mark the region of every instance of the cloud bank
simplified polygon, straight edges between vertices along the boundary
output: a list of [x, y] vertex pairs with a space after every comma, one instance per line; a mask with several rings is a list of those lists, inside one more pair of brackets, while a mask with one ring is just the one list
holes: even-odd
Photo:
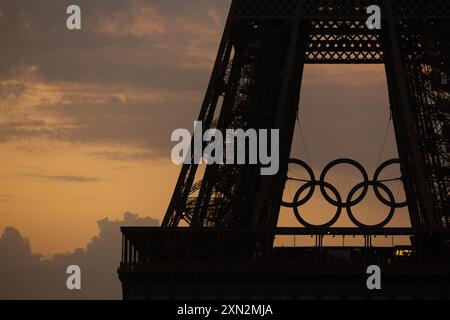
[[[121, 249], [121, 239], [120, 226], [157, 226], [159, 221], [148, 217], [142, 218], [130, 213], [125, 213], [123, 220], [112, 221], [107, 218], [98, 221], [99, 235], [92, 238], [85, 249], [79, 248], [70, 253], [58, 254], [49, 259], [45, 259], [40, 255], [32, 253], [30, 241], [22, 236], [18, 230], [12, 227], [6, 227], [0, 241], [0, 299], [121, 299], [121, 286], [116, 272], [120, 261]], [[80, 265], [82, 280], [82, 290], [78, 291], [67, 290], [66, 283], [67, 278], [66, 269], [70, 265]]]

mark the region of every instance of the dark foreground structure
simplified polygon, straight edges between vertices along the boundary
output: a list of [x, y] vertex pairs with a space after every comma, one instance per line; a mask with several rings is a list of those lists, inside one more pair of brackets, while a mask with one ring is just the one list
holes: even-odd
[[[203, 129], [280, 129], [280, 170], [276, 176], [260, 176], [261, 165], [211, 165], [201, 174], [196, 164], [187, 164], [183, 167], [161, 228], [123, 228], [123, 255], [119, 271], [124, 299], [211, 298], [282, 299], [311, 298], [425, 298], [450, 297], [450, 0], [233, 0], [211, 79], [198, 120], [203, 122]], [[388, 83], [390, 104], [400, 159], [382, 163], [371, 180], [360, 164], [348, 159], [340, 159], [327, 166], [318, 180], [306, 162], [289, 158], [298, 111], [303, 69], [305, 64], [385, 64]], [[391, 209], [386, 219], [375, 225], [363, 224], [352, 213], [352, 207], [363, 200], [369, 188], [373, 188], [379, 200]], [[345, 200], [326, 179], [326, 173], [337, 164], [351, 164], [361, 171], [364, 180], [352, 190]], [[338, 210], [332, 220], [320, 226], [310, 224], [302, 218], [298, 208], [305, 203], [318, 191]], [[385, 180], [380, 180], [380, 172], [392, 164], [400, 164], [402, 181], [406, 197], [406, 203], [397, 203]], [[289, 176], [289, 165], [300, 165], [310, 176], [291, 202], [282, 202], [283, 191]], [[315, 247], [275, 247], [275, 239], [284, 236], [311, 236], [315, 238]], [[303, 228], [276, 228], [281, 205], [291, 207]], [[357, 247], [329, 247], [322, 245], [325, 237], [363, 237], [364, 245]], [[373, 264], [380, 266], [382, 273], [382, 290], [369, 291], [366, 285], [366, 267]], [[407, 247], [377, 247], [371, 244], [374, 238], [400, 236], [409, 236], [411, 245]], [[408, 207], [411, 223], [409, 228], [386, 228], [396, 210], [401, 207]], [[369, 29], [366, 24], [368, 15], [365, 8], [377, 4], [381, 9], [381, 29]], [[333, 226], [344, 211], [348, 214], [355, 228], [337, 228]]]

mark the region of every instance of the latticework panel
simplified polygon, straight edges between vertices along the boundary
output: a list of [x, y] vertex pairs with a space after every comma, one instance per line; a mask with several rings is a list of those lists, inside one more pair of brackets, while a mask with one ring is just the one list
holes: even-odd
[[304, 19], [362, 19], [366, 20], [367, 17], [366, 8], [372, 5], [378, 5], [382, 10], [385, 8], [384, 1], [380, 0], [298, 0], [300, 7], [300, 17]]
[[446, 0], [393, 0], [392, 3], [393, 11], [394, 15], [398, 18], [405, 19], [440, 19], [438, 18], [447, 19], [450, 17], [450, 1]]
[[[228, 78], [222, 110], [218, 123], [218, 127], [223, 133], [227, 129], [272, 128], [283, 74], [279, 71], [285, 69], [285, 61], [289, 47], [289, 43], [292, 27], [280, 21], [236, 21], [233, 27], [233, 35], [235, 52], [231, 69]], [[255, 192], [260, 175], [260, 168], [256, 165], [213, 165], [207, 169], [206, 176], [209, 180], [199, 194], [201, 198], [196, 211], [197, 217], [193, 217], [201, 226], [218, 227], [238, 227], [250, 225], [255, 205], [254, 201]], [[212, 199], [215, 204], [220, 204], [212, 206]]]
[[394, 16], [399, 19], [447, 19], [450, 15], [450, 1], [446, 0], [239, 0], [235, 1], [236, 4], [234, 8], [233, 14], [240, 17], [291, 17], [296, 15], [303, 19], [360, 19], [367, 17], [366, 8], [372, 5], [377, 5], [381, 7], [382, 12], [386, 12], [387, 5], [392, 5]]
[[297, 0], [246, 0], [242, 1], [242, 0], [236, 2], [233, 13], [235, 15], [238, 17], [253, 16], [283, 16], [287, 17], [295, 14], [299, 1]]
[[316, 35], [314, 34], [309, 36], [309, 40], [307, 41], [305, 55], [305, 63], [362, 63], [366, 64], [371, 63], [383, 63], [383, 52], [381, 46], [380, 36], [375, 34], [371, 35], [361, 35], [355, 34], [351, 35], [333, 34]]
[[413, 124], [420, 137], [419, 142], [426, 174], [428, 191], [431, 193], [433, 216], [438, 227], [450, 227], [450, 138], [449, 132], [450, 118], [450, 80], [449, 60], [450, 38], [450, 21], [437, 21], [431, 22], [407, 20], [409, 21], [399, 21], [400, 41], [404, 66], [407, 76], [408, 92]]

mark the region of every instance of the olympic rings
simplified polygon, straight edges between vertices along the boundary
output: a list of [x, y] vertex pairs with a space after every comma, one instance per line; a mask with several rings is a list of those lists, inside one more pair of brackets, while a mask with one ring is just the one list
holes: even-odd
[[[372, 181], [369, 181], [367, 172], [362, 165], [353, 160], [344, 158], [333, 161], [326, 166], [323, 170], [318, 181], [315, 178], [314, 172], [309, 165], [302, 161], [297, 159], [290, 159], [289, 163], [297, 165], [305, 169], [309, 176], [309, 180], [295, 179], [287, 177], [287, 180], [297, 180], [305, 182], [296, 192], [292, 202], [288, 202], [282, 201], [282, 206], [292, 208], [296, 219], [303, 225], [310, 228], [326, 227], [330, 227], [337, 222], [341, 214], [343, 208], [345, 208], [350, 219], [357, 227], [364, 228], [378, 228], [386, 226], [392, 219], [397, 208], [407, 207], [407, 202], [397, 203], [395, 198], [390, 188], [383, 183], [389, 180], [381, 181], [379, 179], [382, 171], [389, 166], [401, 163], [398, 159], [389, 160], [380, 165], [376, 170]], [[379, 201], [390, 208], [390, 210], [386, 218], [380, 223], [373, 225], [364, 224], [355, 217], [351, 208], [360, 203], [367, 195], [370, 186], [373, 188], [375, 194]], [[317, 185], [326, 201], [337, 208], [335, 213], [331, 220], [321, 225], [315, 225], [306, 221], [301, 216], [299, 208], [311, 199], [316, 189]], [[342, 164], [348, 164], [353, 166], [359, 170], [362, 176], [363, 181], [352, 188], [344, 202], [343, 203], [342, 197], [338, 191], [333, 185], [326, 181], [326, 177], [329, 171], [336, 166]], [[363, 190], [354, 200], [355, 194], [361, 189]], [[328, 189], [333, 193], [334, 198], [330, 196], [326, 189]], [[300, 198], [307, 188], [309, 190], [303, 198]], [[381, 194], [380, 189], [386, 193], [387, 199]], [[391, 180], [402, 180], [400, 178]]]
[[[297, 204], [293, 207], [294, 213], [298, 221], [307, 227], [313, 228], [322, 227], [329, 227], [335, 224], [339, 218], [343, 207], [341, 197], [338, 191], [334, 186], [329, 183], [325, 182], [322, 185], [322, 182], [317, 181], [315, 182], [309, 182], [305, 184], [301, 187], [299, 189], [296, 193], [294, 197], [294, 203], [297, 203], [298, 199], [301, 194], [306, 188], [310, 187], [310, 190], [313, 190], [313, 185], [319, 185], [328, 188], [333, 192], [336, 197], [337, 209], [335, 214], [333, 218], [328, 222], [322, 225], [314, 225], [307, 222], [302, 218], [299, 212]], [[305, 198], [300, 202], [306, 203]]]

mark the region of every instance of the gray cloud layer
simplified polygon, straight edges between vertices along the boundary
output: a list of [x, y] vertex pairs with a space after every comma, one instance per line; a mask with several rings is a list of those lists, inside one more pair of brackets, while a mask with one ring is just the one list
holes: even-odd
[[[32, 253], [29, 240], [23, 237], [17, 229], [10, 227], [6, 227], [0, 241], [0, 299], [121, 299], [121, 288], [116, 271], [119, 265], [121, 248], [121, 239], [120, 226], [158, 226], [158, 221], [151, 218], [141, 218], [133, 214], [125, 213], [123, 220], [112, 221], [108, 219], [98, 220], [99, 235], [92, 238], [85, 249], [77, 249], [70, 253], [58, 254], [51, 259], [44, 259], [39, 255]], [[79, 265], [82, 273], [82, 291], [69, 291], [66, 287], [66, 268], [70, 265]]]
[[[86, 144], [109, 144], [133, 146], [146, 150], [135, 154], [140, 160], [146, 152], [157, 153], [145, 156], [146, 160], [160, 157], [158, 150], [167, 155], [170, 134], [175, 128], [192, 126], [203, 97], [227, 12], [229, 1], [194, 0], [190, 1], [134, 0], [118, 0], [76, 1], [82, 10], [82, 31], [68, 31], [65, 26], [66, 10], [71, 1], [52, 0], [40, 1], [19, 1], [5, 0], [0, 2], [0, 98], [6, 102], [0, 103], [0, 109], [7, 119], [0, 122], [0, 142], [7, 142], [16, 139], [41, 137], [52, 140]], [[35, 105], [30, 110], [25, 107], [31, 100]], [[36, 83], [44, 83], [48, 88], [35, 87]], [[117, 159], [120, 155], [111, 154], [112, 158]]]
[[213, 1], [203, 0], [181, 1], [141, 0], [100, 0], [94, 1], [84, 0], [76, 1], [82, 10], [82, 32], [71, 32], [65, 28], [66, 9], [73, 1], [50, 0], [42, 1], [24, 1], [4, 0], [0, 5], [1, 16], [0, 21], [0, 35], [3, 40], [0, 68], [2, 74], [16, 67], [38, 64], [42, 73], [49, 81], [79, 81], [132, 83], [166, 88], [171, 87], [178, 89], [184, 86], [197, 89], [198, 80], [204, 80], [203, 76], [197, 72], [188, 73], [178, 67], [183, 60], [187, 66], [194, 64], [196, 57], [186, 50], [194, 48], [212, 50], [218, 39], [209, 38], [212, 26], [219, 32], [230, 1]]

